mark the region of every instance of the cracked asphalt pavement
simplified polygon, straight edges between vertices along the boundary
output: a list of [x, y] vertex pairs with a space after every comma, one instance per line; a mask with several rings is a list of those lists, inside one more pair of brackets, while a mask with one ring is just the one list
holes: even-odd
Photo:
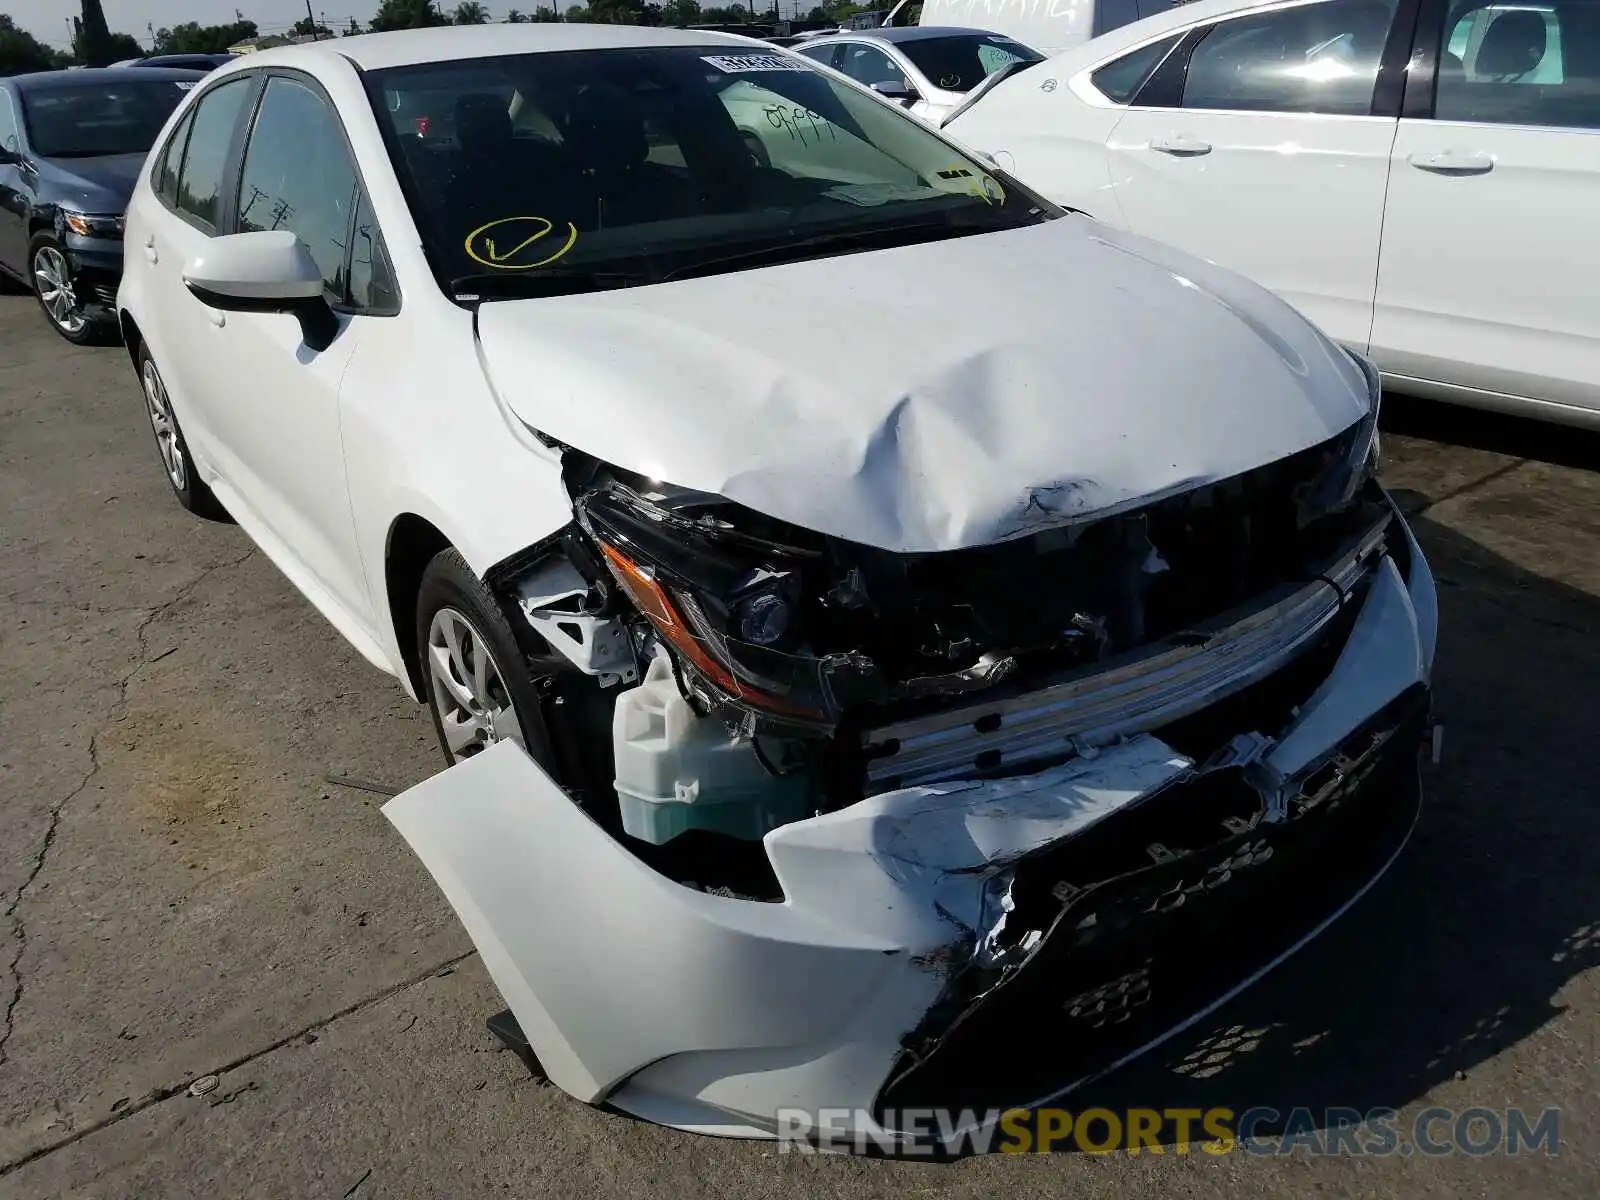
[[[1404, 1118], [1430, 1106], [1560, 1108], [1560, 1154], [1381, 1158], [1178, 1154], [987, 1156], [941, 1165], [781, 1154], [768, 1144], [708, 1141], [579, 1105], [532, 1076], [482, 1028], [500, 1001], [444, 900], [379, 812], [384, 795], [330, 777], [403, 789], [440, 767], [426, 713], [349, 649], [234, 526], [191, 519], [171, 500], [124, 351], [76, 349], [53, 337], [27, 297], [0, 296], [0, 701], [0, 1197], [271, 1196], [387, 1197], [522, 1194], [641, 1196], [1101, 1195], [1154, 1187], [1191, 1195], [1599, 1195], [1597, 1036], [1600, 1020], [1600, 809], [1593, 799], [1600, 686], [1600, 439], [1391, 398], [1385, 421], [1386, 480], [1408, 510], [1439, 577], [1442, 620], [1436, 711], [1445, 728], [1443, 763], [1428, 770], [1424, 822], [1394, 871], [1328, 934], [1274, 976], [1150, 1058], [1075, 1099], [1074, 1106], [1395, 1107]], [[1050, 1030], [1017, 1030], [1018, 1054]]]

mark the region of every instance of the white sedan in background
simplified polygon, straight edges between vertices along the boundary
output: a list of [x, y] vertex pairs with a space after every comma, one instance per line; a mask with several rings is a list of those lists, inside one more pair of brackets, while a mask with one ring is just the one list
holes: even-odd
[[1511, 3], [1482, 0], [1203, 0], [1126, 26], [997, 85], [948, 119], [944, 129], [1056, 201], [1239, 270], [1286, 298], [1337, 340], [1370, 356], [1401, 390], [1568, 423], [1600, 427], [1600, 0]]
[[[771, 1137], [785, 1106], [848, 1108], [855, 1129], [905, 1108], [1031, 1104], [1108, 1070], [1221, 1003], [1323, 930], [1395, 859], [1414, 823], [1437, 623], [1432, 575], [1376, 474], [1378, 374], [1257, 285], [1166, 247], [1060, 210], [881, 98], [798, 56], [712, 33], [559, 23], [403, 31], [265, 51], [209, 74], [163, 130], [129, 206], [119, 314], [167, 478], [186, 508], [225, 510], [355, 647], [431, 707], [448, 768], [384, 807], [453, 903], [513, 1014], [495, 1025], [572, 1095], [680, 1127]], [[1017, 1029], [1048, 1029], [1047, 1042], [1018, 1048]]]
[[1044, 61], [1044, 55], [1008, 36], [979, 29], [932, 26], [915, 26], [900, 28], [880, 28], [822, 35], [793, 47], [792, 51], [838, 70], [858, 82], [903, 105], [917, 118], [937, 124], [990, 76], [1019, 64], [1030, 65]]

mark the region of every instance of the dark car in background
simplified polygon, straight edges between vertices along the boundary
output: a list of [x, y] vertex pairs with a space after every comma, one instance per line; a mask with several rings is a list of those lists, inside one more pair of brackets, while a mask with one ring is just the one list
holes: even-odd
[[204, 72], [140, 67], [41, 73], [0, 78], [0, 277], [10, 276], [33, 290], [55, 331], [76, 344], [92, 341], [114, 329], [113, 308], [122, 265], [123, 213], [149, 149], [178, 103]]
[[218, 53], [180, 53], [157, 55], [115, 63], [113, 67], [139, 67], [190, 70], [209, 72], [233, 60], [237, 55], [222, 52]]

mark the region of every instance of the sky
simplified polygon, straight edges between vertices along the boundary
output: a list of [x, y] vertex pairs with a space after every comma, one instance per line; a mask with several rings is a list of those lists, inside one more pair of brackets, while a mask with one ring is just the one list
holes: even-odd
[[[306, 0], [101, 0], [110, 30], [132, 34], [148, 47], [150, 43], [149, 25], [157, 29], [191, 21], [206, 25], [232, 23], [236, 8], [248, 19], [255, 21], [263, 33], [281, 32], [306, 15]], [[76, 0], [0, 0], [0, 11], [12, 16], [18, 25], [49, 45], [66, 46], [70, 39], [69, 18], [82, 11]], [[364, 22], [377, 9], [376, 0], [311, 0], [312, 10], [332, 28], [342, 29], [352, 16]], [[503, 17], [509, 8], [518, 6], [509, 0], [497, 0], [487, 6], [493, 18]], [[522, 8], [534, 7], [523, 0]]]

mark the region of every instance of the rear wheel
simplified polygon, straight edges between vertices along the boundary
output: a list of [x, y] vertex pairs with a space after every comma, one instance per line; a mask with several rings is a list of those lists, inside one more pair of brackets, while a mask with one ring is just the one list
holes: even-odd
[[207, 485], [198, 477], [192, 457], [174, 412], [162, 376], [147, 347], [141, 347], [138, 358], [139, 373], [147, 412], [165, 474], [180, 504], [189, 511], [201, 516], [218, 519], [227, 517], [225, 512]]

